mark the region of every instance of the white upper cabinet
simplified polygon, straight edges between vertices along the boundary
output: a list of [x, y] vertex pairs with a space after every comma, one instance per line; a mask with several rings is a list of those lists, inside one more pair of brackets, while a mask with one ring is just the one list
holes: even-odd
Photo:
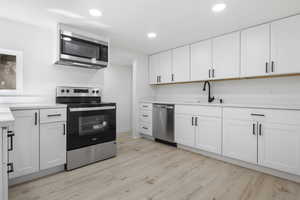
[[150, 84], [157, 84], [158, 82], [158, 77], [160, 73], [159, 70], [160, 70], [159, 65], [160, 59], [160, 55], [158, 54], [153, 55], [149, 56], [149, 78]]
[[271, 65], [273, 64], [273, 67], [271, 66], [271, 71], [275, 74], [280, 74], [299, 73], [300, 71], [299, 55], [300, 37], [300, 15], [291, 17], [271, 23]]
[[172, 51], [170, 50], [171, 51], [167, 51], [157, 54], [156, 54], [149, 56], [149, 74], [150, 84], [170, 83], [171, 82], [172, 74]]
[[13, 111], [13, 115], [15, 119], [14, 128], [15, 135], [13, 142], [13, 150], [9, 152], [9, 156], [10, 162], [14, 163], [14, 172], [10, 174], [10, 178], [14, 178], [40, 171], [39, 170], [39, 110], [25, 110], [23, 111]]
[[171, 75], [172, 82], [182, 82], [189, 81], [190, 79], [190, 48], [189, 46], [185, 46], [183, 47], [177, 48], [173, 50], [172, 62], [173, 64], [172, 73], [172, 77]]
[[206, 40], [208, 41], [204, 41], [191, 45], [191, 80], [194, 81], [205, 80], [209, 79], [209, 75], [212, 65], [212, 41], [210, 40]]
[[271, 71], [270, 60], [270, 24], [265, 24], [267, 25], [263, 25], [245, 30], [241, 32], [241, 77], [247, 77], [258, 76], [269, 75]]
[[213, 67], [211, 75], [214, 79], [218, 79], [237, 78], [240, 76], [240, 32], [234, 32], [236, 33], [229, 34], [213, 39]]
[[171, 82], [172, 66], [172, 51], [170, 50], [171, 51], [167, 51], [160, 53], [160, 59], [159, 70], [160, 72], [159, 83], [169, 83]]

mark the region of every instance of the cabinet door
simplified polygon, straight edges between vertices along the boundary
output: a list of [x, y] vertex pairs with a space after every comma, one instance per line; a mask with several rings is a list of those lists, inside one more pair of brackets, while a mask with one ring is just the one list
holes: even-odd
[[177, 48], [173, 50], [172, 63], [173, 63], [172, 78], [172, 82], [180, 82], [189, 81], [190, 79], [190, 48], [189, 46], [185, 46], [183, 47]]
[[300, 72], [299, 57], [300, 35], [300, 15], [288, 18], [271, 23], [271, 59], [274, 63], [274, 68], [273, 70], [275, 74], [279, 74], [298, 73]]
[[13, 162], [14, 166], [14, 172], [8, 175], [11, 178], [19, 177], [21, 176], [30, 174], [39, 171], [39, 110], [25, 110], [23, 111], [13, 111], [13, 115], [15, 119], [14, 128], [15, 136], [13, 142], [14, 150], [9, 152], [9, 158], [10, 162]]
[[7, 200], [8, 198], [8, 172], [7, 174], [8, 168], [7, 166], [8, 162], [8, 132], [9, 130], [13, 130], [13, 124], [4, 124], [0, 126], [4, 128], [2, 128], [0, 136], [0, 194], [1, 200]]
[[211, 69], [212, 65], [212, 43], [211, 39], [206, 41], [201, 42], [191, 45], [191, 80], [194, 81], [201, 80], [205, 80], [209, 79], [209, 70]]
[[266, 122], [261, 124], [262, 126], [262, 132], [260, 137], [259, 135], [258, 145], [259, 143], [259, 164], [264, 166], [283, 171], [291, 173], [300, 175], [300, 135], [299, 133], [300, 129], [300, 125], [293, 125], [281, 123], [268, 123]]
[[160, 59], [159, 70], [161, 79], [159, 83], [169, 83], [171, 82], [172, 72], [172, 50], [160, 53]]
[[269, 62], [270, 58], [270, 24], [265, 24], [267, 25], [262, 25], [257, 27], [251, 28], [241, 32], [241, 76], [243, 77], [260, 76], [267, 75], [271, 71]]
[[52, 122], [54, 123], [49, 123], [41, 124], [40, 127], [40, 166], [41, 170], [47, 169], [53, 167], [65, 164], [66, 162], [66, 123], [64, 122]]
[[160, 56], [159, 54], [157, 54], [149, 56], [149, 78], [150, 84], [157, 84], [158, 82], [159, 68], [160, 70], [159, 66]]
[[194, 147], [195, 145], [195, 126], [192, 125], [192, 117], [194, 116], [190, 115], [176, 114], [175, 117], [175, 142], [179, 144], [191, 147]]
[[223, 36], [213, 39], [213, 67], [214, 73], [213, 77], [216, 79], [237, 78], [239, 77], [240, 69], [240, 32], [235, 32], [237, 33], [234, 33]]
[[195, 141], [196, 148], [210, 152], [221, 154], [221, 143], [222, 139], [221, 130], [221, 120], [220, 118], [216, 118], [203, 116], [198, 116], [197, 118], [196, 139], [196, 143]]
[[251, 120], [223, 119], [223, 155], [229, 157], [241, 160], [243, 161], [257, 164], [257, 123]]

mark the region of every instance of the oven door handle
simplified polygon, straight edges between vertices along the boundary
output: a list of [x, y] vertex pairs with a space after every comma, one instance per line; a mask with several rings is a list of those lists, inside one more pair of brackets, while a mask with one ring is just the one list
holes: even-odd
[[114, 106], [104, 106], [102, 107], [87, 107], [75, 108], [71, 108], [69, 109], [71, 113], [72, 112], [76, 112], [91, 111], [110, 110], [116, 109], [116, 107]]

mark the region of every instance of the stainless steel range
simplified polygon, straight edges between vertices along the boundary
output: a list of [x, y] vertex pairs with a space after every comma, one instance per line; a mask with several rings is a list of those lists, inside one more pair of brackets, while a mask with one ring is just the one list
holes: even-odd
[[99, 88], [91, 88], [57, 87], [56, 96], [56, 102], [59, 103], [67, 104], [67, 160], [66, 169], [70, 170], [95, 162], [116, 156], [116, 103], [105, 103], [101, 102], [101, 92]]

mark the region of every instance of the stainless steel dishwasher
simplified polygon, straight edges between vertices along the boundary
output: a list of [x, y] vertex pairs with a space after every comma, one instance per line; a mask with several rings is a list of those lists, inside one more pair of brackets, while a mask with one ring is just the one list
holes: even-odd
[[153, 109], [153, 136], [157, 141], [157, 139], [161, 141], [167, 142], [175, 144], [174, 137], [174, 105], [166, 104], [154, 104]]

